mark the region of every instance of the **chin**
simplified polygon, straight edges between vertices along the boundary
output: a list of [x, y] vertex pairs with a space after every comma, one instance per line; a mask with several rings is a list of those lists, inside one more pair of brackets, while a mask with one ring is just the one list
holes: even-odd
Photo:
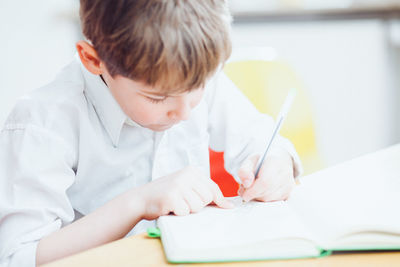
[[150, 129], [154, 131], [160, 132], [164, 131], [173, 127], [175, 125], [169, 125], [161, 126], [163, 125], [159, 125], [157, 126], [153, 126], [147, 127]]

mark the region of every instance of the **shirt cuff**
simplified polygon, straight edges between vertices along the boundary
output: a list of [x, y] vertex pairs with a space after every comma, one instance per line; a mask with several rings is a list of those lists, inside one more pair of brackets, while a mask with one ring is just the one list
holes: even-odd
[[22, 267], [20, 266], [29, 267], [35, 267], [36, 265], [36, 254], [37, 246], [39, 241], [35, 242], [34, 242], [23, 245], [22, 247], [6, 259], [5, 258], [5, 262], [0, 262], [0, 266], [4, 266], [13, 267]]

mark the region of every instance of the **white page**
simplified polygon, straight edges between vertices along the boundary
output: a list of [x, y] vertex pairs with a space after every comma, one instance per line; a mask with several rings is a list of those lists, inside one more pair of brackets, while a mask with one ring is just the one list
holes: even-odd
[[316, 173], [302, 178], [301, 185], [296, 188], [289, 201], [290, 205], [297, 211], [298, 215], [313, 232], [321, 245], [334, 249], [336, 240], [353, 232], [374, 231], [400, 233], [400, 144], [385, 150], [364, 156], [359, 158]]
[[267, 240], [294, 238], [307, 239], [307, 231], [287, 204], [283, 201], [266, 203], [256, 202], [251, 202], [242, 204], [240, 198], [234, 198], [236, 207], [233, 209], [223, 209], [215, 207], [207, 207], [198, 213], [187, 216], [162, 216], [158, 222], [164, 236], [164, 230], [174, 234], [169, 237], [175, 246], [187, 249], [196, 249], [241, 246]]

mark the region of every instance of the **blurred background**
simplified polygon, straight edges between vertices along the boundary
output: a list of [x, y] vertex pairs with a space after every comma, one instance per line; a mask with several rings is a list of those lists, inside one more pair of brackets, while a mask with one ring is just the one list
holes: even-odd
[[[312, 117], [315, 142], [318, 154], [324, 167], [400, 142], [400, 0], [239, 0], [230, 0], [229, 5], [234, 18], [233, 33], [234, 55], [240, 58], [240, 52], [250, 48], [254, 52], [253, 48], [268, 47], [265, 60], [278, 61], [287, 65], [295, 73], [309, 102]], [[2, 125], [17, 98], [29, 91], [45, 84], [51, 80], [60, 68], [71, 60], [75, 52], [74, 42], [82, 38], [78, 18], [79, 0], [43, 0], [31, 1], [0, 1], [0, 34], [1, 38], [0, 65], [1, 84], [0, 89], [0, 124]]]

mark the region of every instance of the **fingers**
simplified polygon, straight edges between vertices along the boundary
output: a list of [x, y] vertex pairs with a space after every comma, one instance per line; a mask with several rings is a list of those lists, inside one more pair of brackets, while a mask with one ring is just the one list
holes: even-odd
[[255, 155], [248, 157], [242, 164], [238, 171], [238, 175], [241, 181], [244, 188], [249, 188], [253, 183], [255, 179], [255, 176], [254, 176], [256, 165], [258, 161], [259, 157], [258, 155]]
[[277, 201], [283, 200], [287, 200], [288, 199], [293, 188], [293, 186], [287, 185], [283, 185], [274, 191], [267, 191], [263, 193], [262, 193], [261, 197], [254, 198], [256, 199], [256, 200], [264, 202]]
[[187, 213], [195, 213], [199, 211], [205, 206], [208, 204], [203, 201], [199, 194], [194, 191], [187, 191], [189, 192], [185, 192], [183, 197], [189, 209], [189, 212]]
[[218, 207], [223, 208], [229, 209], [234, 207], [234, 204], [230, 201], [224, 197], [220, 189], [216, 183], [211, 180], [210, 181], [210, 188], [213, 193], [213, 201]]
[[238, 188], [237, 194], [240, 196], [242, 196], [245, 190], [243, 186], [244, 185], [239, 185], [239, 190]]
[[[268, 184], [263, 180], [265, 179], [256, 179], [254, 183], [253, 183], [251, 187], [244, 190], [243, 191], [241, 197], [242, 195], [243, 200], [247, 202], [258, 197], [265, 195], [265, 191], [267, 190]], [[272, 188], [270, 188], [270, 190], [275, 190]]]
[[205, 206], [214, 201], [218, 207], [225, 208], [230, 208], [234, 207], [233, 203], [225, 199], [217, 184], [208, 177], [199, 169], [195, 167], [188, 167], [184, 169], [151, 183], [153, 194], [150, 195], [148, 199], [149, 204], [147, 206], [152, 207], [156, 207], [156, 211], [147, 216], [152, 218], [168, 214], [172, 212], [176, 215], [186, 215], [200, 211]]
[[201, 210], [205, 206], [209, 204], [213, 199], [213, 195], [204, 183], [200, 181], [195, 181], [191, 186], [187, 188], [183, 188], [176, 193], [176, 201], [174, 201], [174, 211], [173, 211], [175, 215], [187, 215], [190, 213], [195, 213]]
[[189, 214], [191, 210], [189, 204], [186, 200], [187, 199], [177, 198], [176, 198], [174, 202], [172, 211], [175, 215], [180, 216], [184, 216]]
[[234, 207], [233, 203], [228, 200], [224, 197], [217, 184], [216, 184], [210, 179], [208, 183], [208, 180], [206, 185], [200, 181], [194, 183], [192, 190], [186, 190], [181, 193], [181, 199], [175, 202], [173, 211], [175, 215], [187, 215], [190, 213], [195, 213], [199, 211], [213, 201], [218, 207], [225, 208], [232, 208]]
[[[263, 166], [260, 171], [259, 176], [250, 187], [243, 190], [239, 190], [239, 192], [242, 197], [244, 201], [249, 201], [253, 199], [264, 201], [270, 201], [283, 200], [288, 198], [291, 192], [294, 187], [295, 183], [292, 170], [284, 165], [279, 166], [279, 162], [272, 162], [268, 166], [266, 165]], [[270, 166], [274, 166], [272, 163], [275, 163], [276, 168], [267, 168]]]

